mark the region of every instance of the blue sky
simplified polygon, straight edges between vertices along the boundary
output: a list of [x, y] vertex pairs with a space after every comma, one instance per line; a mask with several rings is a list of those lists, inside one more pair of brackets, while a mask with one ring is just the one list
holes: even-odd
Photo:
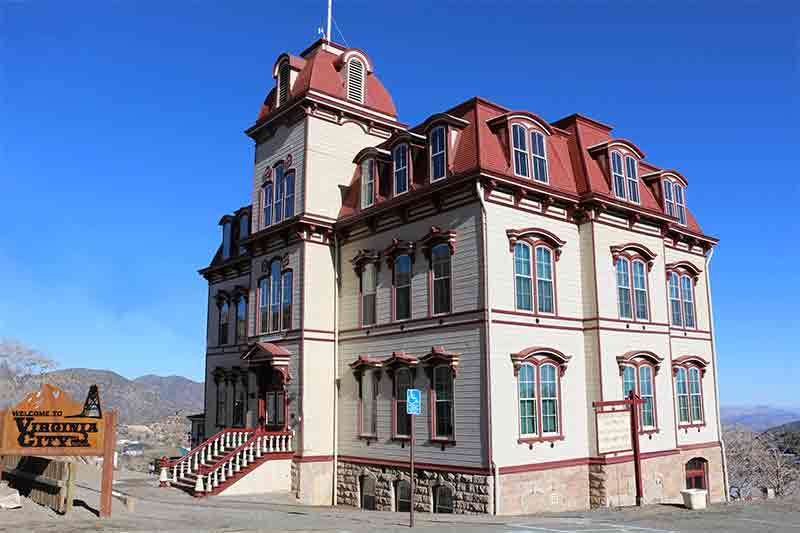
[[[61, 365], [109, 368], [131, 378], [149, 372], [202, 378], [206, 320], [206, 284], [195, 271], [207, 264], [219, 240], [218, 217], [248, 203], [253, 144], [241, 131], [252, 123], [270, 85], [273, 61], [281, 51], [299, 52], [314, 40], [325, 15], [325, 0], [303, 2], [4, 2], [0, 13], [0, 336], [12, 336], [53, 356]], [[796, 305], [800, 298], [798, 200], [800, 9], [791, 3], [687, 2], [654, 3], [548, 2], [410, 2], [396, 3], [336, 1], [333, 13], [349, 45], [368, 51], [403, 120], [412, 124], [476, 94], [553, 120], [577, 111], [614, 125], [618, 135], [638, 142], [653, 163], [678, 169], [689, 178], [688, 201], [707, 233], [721, 238], [712, 266], [723, 404], [769, 403], [800, 406], [797, 337], [800, 327]]]

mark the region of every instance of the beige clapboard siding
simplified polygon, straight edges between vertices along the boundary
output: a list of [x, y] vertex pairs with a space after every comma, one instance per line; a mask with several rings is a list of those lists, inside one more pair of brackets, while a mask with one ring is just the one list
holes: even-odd
[[417, 371], [415, 385], [422, 390], [422, 412], [417, 421], [417, 461], [422, 462], [467, 466], [485, 466], [484, 449], [485, 441], [483, 424], [481, 388], [482, 348], [483, 339], [480, 324], [453, 326], [445, 330], [433, 329], [411, 335], [389, 335], [344, 342], [340, 345], [340, 363], [339, 368], [341, 383], [339, 394], [339, 454], [390, 460], [407, 460], [409, 449], [391, 441], [391, 381], [386, 373], [382, 374], [378, 404], [378, 440], [368, 445], [357, 437], [358, 387], [350, 365], [361, 353], [379, 357], [387, 357], [394, 351], [405, 351], [411, 355], [422, 356], [436, 345], [444, 345], [446, 349], [460, 353], [459, 372], [454, 384], [456, 445], [447, 447], [444, 451], [428, 442], [430, 437], [429, 396], [430, 385], [425, 371], [421, 368]]
[[253, 211], [253, 230], [259, 230], [263, 228], [262, 221], [263, 211], [261, 203], [261, 192], [264, 170], [278, 161], [284, 159], [291, 154], [292, 158], [292, 165], [286, 169], [295, 169], [295, 214], [303, 212], [305, 189], [305, 139], [306, 121], [302, 120], [290, 125], [279, 125], [274, 128], [274, 134], [256, 145], [253, 181], [252, 207]]
[[[392, 238], [417, 242], [429, 232], [432, 225], [440, 226], [443, 230], [456, 229], [456, 251], [452, 258], [452, 312], [470, 311], [481, 307], [481, 276], [479, 246], [480, 242], [477, 224], [479, 219], [478, 203], [473, 203], [438, 215], [420, 220], [360, 239], [351, 241], [342, 246], [342, 284], [340, 296], [340, 328], [345, 330], [358, 327], [358, 305], [359, 279], [354, 270], [351, 262], [359, 250], [366, 249], [381, 252], [392, 243]], [[428, 317], [429, 290], [428, 285], [429, 263], [419, 247], [415, 253], [412, 280], [412, 319]], [[391, 269], [382, 256], [378, 274], [377, 299], [378, 324], [388, 323], [391, 319], [391, 308], [392, 276]]]
[[305, 328], [334, 332], [334, 321], [333, 304], [335, 296], [335, 273], [333, 257], [331, 248], [322, 244], [304, 243], [305, 300], [303, 308]]
[[338, 125], [315, 117], [308, 117], [307, 175], [313, 177], [313, 185], [309, 190], [306, 200], [306, 211], [330, 217], [337, 217], [340, 207], [341, 192], [339, 186], [349, 186], [355, 170], [353, 159], [361, 149], [384, 142], [385, 138], [367, 133], [357, 123], [349, 122]]
[[[306, 392], [302, 399], [302, 414], [305, 433], [295, 449], [305, 455], [329, 455], [333, 454], [334, 425], [335, 373], [333, 351], [334, 347], [333, 343], [306, 339], [303, 342], [303, 387]], [[291, 364], [295, 364], [293, 356]], [[294, 423], [290, 418], [289, 423]]]

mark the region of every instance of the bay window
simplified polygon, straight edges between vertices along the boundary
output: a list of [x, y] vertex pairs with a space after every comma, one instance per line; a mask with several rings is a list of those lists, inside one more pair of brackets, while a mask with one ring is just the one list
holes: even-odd
[[430, 136], [430, 171], [431, 181], [435, 181], [444, 178], [446, 174], [446, 129], [442, 126], [434, 128]]

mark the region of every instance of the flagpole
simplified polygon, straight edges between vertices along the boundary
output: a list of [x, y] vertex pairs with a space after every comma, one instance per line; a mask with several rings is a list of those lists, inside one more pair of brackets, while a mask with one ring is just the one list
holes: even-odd
[[332, 10], [332, 6], [333, 0], [328, 0], [327, 23], [327, 31], [325, 37], [330, 43], [332, 41], [331, 36], [331, 30]]

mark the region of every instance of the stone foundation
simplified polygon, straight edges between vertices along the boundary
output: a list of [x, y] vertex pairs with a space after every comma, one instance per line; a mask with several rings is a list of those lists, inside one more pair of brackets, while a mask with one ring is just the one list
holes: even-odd
[[[433, 512], [433, 488], [440, 484], [449, 486], [454, 492], [453, 505], [454, 513], [465, 514], [477, 514], [492, 513], [492, 488], [493, 482], [490, 476], [452, 472], [441, 472], [415, 468], [415, 510], [422, 512]], [[389, 466], [368, 465], [344, 462], [339, 462], [337, 483], [339, 504], [360, 507], [360, 477], [365, 475], [374, 477], [376, 481], [376, 510], [385, 511], [392, 511], [396, 510], [395, 499], [395, 483], [399, 480], [410, 481], [408, 469]]]
[[[682, 503], [681, 491], [686, 487], [685, 466], [690, 459], [701, 457], [707, 460], [707, 478], [710, 502], [721, 502], [725, 498], [722, 464], [722, 453], [719, 447], [694, 450], [682, 450], [678, 453], [642, 460], [643, 504], [662, 503]], [[599, 465], [591, 464], [589, 482], [591, 507], [613, 506], [618, 507], [635, 505], [635, 475], [633, 462]]]
[[500, 475], [500, 502], [498, 506], [498, 514], [526, 514], [542, 512], [555, 512], [587, 509], [589, 505], [589, 482], [590, 472], [588, 464], [569, 467], [504, 474]]

